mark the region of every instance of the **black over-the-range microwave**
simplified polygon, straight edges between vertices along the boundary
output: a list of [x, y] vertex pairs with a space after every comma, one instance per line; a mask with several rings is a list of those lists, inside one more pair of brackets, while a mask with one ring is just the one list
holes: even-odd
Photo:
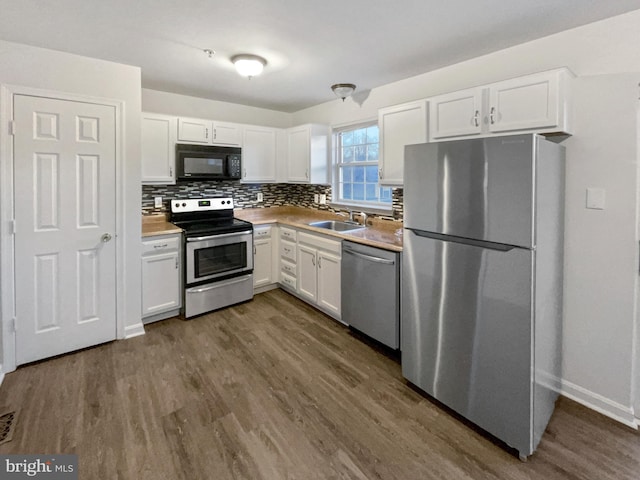
[[188, 180], [192, 179], [203, 180], [232, 180], [241, 178], [241, 148], [237, 147], [212, 146], [207, 145], [176, 144], [176, 154], [177, 174], [178, 180]]

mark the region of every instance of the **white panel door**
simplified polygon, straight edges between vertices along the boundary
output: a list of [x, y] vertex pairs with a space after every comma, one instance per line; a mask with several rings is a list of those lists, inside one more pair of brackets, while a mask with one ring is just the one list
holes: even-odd
[[303, 245], [298, 245], [298, 266], [299, 264], [298, 272], [299, 276], [298, 281], [298, 291], [301, 296], [317, 304], [317, 269], [316, 265], [317, 259], [317, 252], [315, 249], [307, 247]]
[[489, 89], [490, 109], [488, 117], [489, 131], [494, 132], [501, 132], [531, 129], [542, 129], [556, 127], [559, 123], [558, 97], [559, 93], [559, 73], [555, 72], [551, 74], [543, 73], [509, 80], [492, 85]]
[[23, 95], [14, 95], [15, 134], [14, 139], [15, 202], [16, 233], [15, 237], [16, 361], [18, 365], [112, 340], [116, 337], [116, 261], [115, 224], [115, 107]]
[[288, 130], [288, 153], [287, 157], [288, 165], [288, 182], [309, 182], [310, 149], [311, 135], [309, 127], [304, 126], [293, 128]]
[[481, 111], [482, 99], [482, 88], [473, 88], [429, 98], [429, 137], [431, 141], [443, 138], [471, 135], [479, 135], [482, 131]]
[[276, 136], [277, 130], [273, 128], [263, 127], [245, 126], [244, 131], [242, 153], [243, 171], [242, 182], [272, 182], [276, 180]]
[[341, 316], [341, 260], [339, 256], [324, 252], [318, 251], [318, 305], [331, 312], [339, 319]]
[[380, 130], [380, 147], [382, 155], [379, 161], [379, 184], [384, 185], [394, 186], [403, 184], [404, 146], [412, 144], [423, 143], [427, 141], [427, 104], [424, 99], [406, 104], [380, 109], [378, 116], [378, 123]]

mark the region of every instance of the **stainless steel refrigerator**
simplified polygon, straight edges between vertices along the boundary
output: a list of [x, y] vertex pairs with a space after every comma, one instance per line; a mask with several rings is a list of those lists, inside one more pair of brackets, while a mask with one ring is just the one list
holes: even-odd
[[537, 135], [522, 135], [413, 145], [405, 147], [404, 188], [404, 239], [402, 266], [402, 297], [401, 332], [402, 370], [404, 377], [428, 394], [518, 451], [522, 459], [534, 452], [552, 414], [557, 394], [552, 387], [560, 379], [563, 254], [564, 147]]

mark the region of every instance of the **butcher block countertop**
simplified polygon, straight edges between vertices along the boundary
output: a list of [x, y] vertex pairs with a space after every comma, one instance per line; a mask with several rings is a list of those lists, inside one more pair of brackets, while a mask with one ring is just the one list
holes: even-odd
[[152, 215], [142, 215], [142, 237], [182, 233], [182, 229], [167, 221], [167, 216], [164, 214], [156, 214]]
[[309, 226], [308, 223], [317, 221], [330, 220], [345, 221], [346, 217], [329, 212], [307, 208], [290, 206], [243, 209], [234, 210], [234, 216], [240, 219], [251, 222], [255, 225], [275, 223], [307, 230], [338, 238], [392, 251], [402, 251], [402, 222], [383, 220], [374, 217], [368, 220], [368, 228], [350, 232], [338, 232]]

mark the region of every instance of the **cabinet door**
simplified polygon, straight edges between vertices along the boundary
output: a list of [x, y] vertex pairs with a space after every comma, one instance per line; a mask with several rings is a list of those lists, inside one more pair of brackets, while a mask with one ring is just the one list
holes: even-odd
[[142, 113], [141, 135], [142, 179], [142, 184], [175, 184], [175, 150], [177, 123], [177, 118], [162, 115]]
[[482, 88], [474, 88], [429, 98], [429, 122], [430, 140], [461, 136], [476, 135], [481, 133], [482, 127], [481, 116]]
[[412, 144], [423, 143], [427, 141], [427, 102], [423, 100], [379, 110], [380, 144], [381, 157], [379, 161], [380, 165], [379, 184], [384, 185], [403, 185], [404, 146]]
[[254, 240], [254, 269], [253, 274], [254, 284], [254, 288], [266, 285], [273, 283], [272, 278], [272, 268], [273, 262], [272, 247], [272, 243], [271, 239], [261, 239], [257, 240]]
[[489, 88], [489, 111], [486, 118], [490, 132], [501, 132], [534, 129], [544, 129], [559, 126], [559, 76], [558, 72], [531, 75], [492, 84]]
[[249, 126], [244, 127], [242, 154], [243, 169], [242, 182], [274, 182], [276, 179], [276, 151], [277, 129]]
[[341, 315], [341, 260], [339, 256], [325, 252], [319, 250], [317, 259], [318, 269], [318, 296], [317, 301], [319, 306], [333, 313], [339, 319]]
[[206, 144], [210, 143], [210, 139], [212, 134], [212, 122], [207, 120], [183, 118], [178, 118], [178, 140], [183, 142], [200, 143]]
[[211, 139], [211, 143], [216, 144], [236, 146], [241, 146], [242, 132], [241, 126], [237, 124], [218, 122], [213, 122], [213, 134]]
[[177, 251], [154, 255], [149, 255], [142, 258], [142, 315], [143, 317], [165, 312], [180, 307], [180, 286], [179, 263], [179, 255]]
[[288, 130], [288, 153], [287, 157], [288, 169], [288, 174], [287, 179], [291, 182], [309, 182], [310, 146], [310, 129], [307, 127], [301, 127], [299, 128], [293, 128]]
[[298, 272], [299, 276], [298, 281], [298, 293], [303, 297], [317, 304], [317, 252], [315, 249], [302, 245], [298, 245]]

